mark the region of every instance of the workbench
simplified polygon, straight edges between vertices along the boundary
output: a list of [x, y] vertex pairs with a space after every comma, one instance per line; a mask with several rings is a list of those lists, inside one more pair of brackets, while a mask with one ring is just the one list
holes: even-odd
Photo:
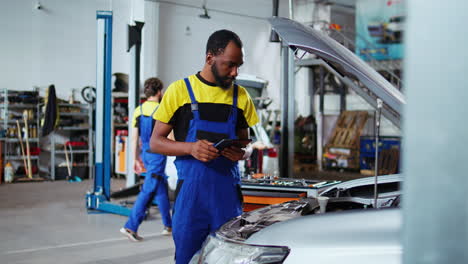
[[272, 179], [274, 178], [262, 178], [258, 179], [246, 178], [241, 178], [241, 187], [244, 204], [244, 211], [251, 211], [268, 205], [281, 203], [293, 200], [298, 200], [305, 197], [317, 197], [321, 191], [333, 185], [340, 183], [340, 181], [324, 181], [300, 179], [280, 178]]

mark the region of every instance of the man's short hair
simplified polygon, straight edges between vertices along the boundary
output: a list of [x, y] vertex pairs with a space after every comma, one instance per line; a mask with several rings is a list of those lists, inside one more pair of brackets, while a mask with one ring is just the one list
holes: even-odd
[[153, 77], [146, 80], [144, 84], [144, 93], [147, 98], [155, 95], [160, 91], [162, 90], [163, 86], [163, 84], [161, 80], [157, 78]]
[[241, 49], [243, 45], [242, 42], [237, 34], [229, 30], [224, 29], [215, 32], [210, 36], [207, 42], [206, 50], [206, 54], [210, 53], [216, 56], [224, 52], [225, 49], [229, 42], [232, 41]]

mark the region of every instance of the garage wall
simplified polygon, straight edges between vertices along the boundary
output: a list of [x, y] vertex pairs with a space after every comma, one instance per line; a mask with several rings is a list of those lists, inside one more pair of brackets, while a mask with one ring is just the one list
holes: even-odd
[[[58, 96], [65, 99], [69, 97], [72, 88], [80, 89], [88, 85], [95, 85], [96, 63], [96, 10], [113, 10], [113, 57], [112, 72], [121, 72], [128, 73], [130, 69], [130, 58], [127, 52], [127, 25], [130, 19], [131, 1], [125, 0], [40, 0], [44, 9], [38, 10], [34, 8], [38, 0], [23, 0], [21, 1], [6, 1], [0, 10], [0, 22], [3, 41], [0, 42], [1, 71], [0, 88], [28, 90], [35, 86], [46, 87], [50, 84], [55, 84]], [[268, 42], [270, 28], [266, 18], [271, 16], [272, 0], [248, 0], [230, 1], [226, 0], [206, 1], [211, 19], [200, 19], [202, 1], [176, 0], [167, 1], [145, 1], [145, 18], [142, 66], [142, 80], [150, 76], [157, 75], [168, 85], [172, 82], [187, 75], [195, 73], [203, 66], [206, 40], [213, 31], [224, 28], [232, 30], [239, 34], [245, 45], [245, 63], [240, 72], [258, 76], [271, 82], [266, 95], [274, 97], [279, 104], [279, 81], [280, 71], [279, 44]], [[280, 1], [283, 11], [287, 13], [287, 1]]]
[[[310, 88], [311, 78], [311, 69], [307, 67], [299, 68], [295, 75], [295, 94], [296, 102], [295, 111], [297, 116], [310, 116], [314, 111], [312, 106], [314, 103]], [[309, 24], [316, 21], [330, 21], [330, 6], [326, 4], [319, 4], [306, 0], [296, 0], [294, 3], [294, 19], [302, 23]]]
[[[180, 5], [185, 4], [193, 5], [193, 1], [174, 1], [177, 5], [164, 2], [160, 3], [159, 56], [158, 61], [160, 78], [167, 84], [201, 70], [204, 64], [206, 42], [210, 34], [219, 29], [228, 29], [237, 33], [243, 42], [245, 54], [245, 63], [240, 69], [240, 73], [255, 75], [270, 82], [265, 94], [275, 99], [272, 107], [279, 108], [280, 70], [280, 47], [278, 43], [269, 43], [270, 27], [265, 18], [271, 17], [272, 5], [272, 0], [242, 0], [238, 1], [207, 1], [211, 19], [203, 19], [198, 16], [203, 13], [201, 9]], [[213, 10], [227, 11], [236, 14], [229, 14]], [[287, 5], [283, 5], [286, 11]]]
[[[112, 10], [114, 15], [113, 34], [113, 58], [112, 71], [130, 73], [130, 55], [126, 52], [127, 44], [127, 25], [130, 19], [132, 0], [41, 0], [42, 10], [34, 9], [38, 0], [22, 0], [20, 1], [5, 1], [0, 10], [0, 22], [2, 37], [0, 44], [0, 87], [19, 90], [28, 90], [35, 86], [44, 88], [53, 83], [56, 87], [58, 96], [64, 99], [68, 98], [73, 88], [78, 90], [87, 85], [95, 85], [96, 73], [96, 10]], [[206, 0], [211, 19], [200, 19], [202, 1], [184, 0], [171, 0], [155, 1], [145, 0], [145, 25], [143, 29], [142, 70], [141, 80], [153, 76], [159, 76], [167, 86], [174, 81], [201, 70], [203, 65], [206, 41], [209, 35], [216, 30], [226, 28], [238, 33], [244, 43], [245, 55], [245, 63], [239, 72], [258, 76], [269, 81], [269, 85], [264, 96], [269, 96], [274, 100], [269, 109], [280, 109], [280, 43], [269, 43], [270, 26], [266, 20], [272, 14], [272, 0]], [[309, 96], [300, 96], [309, 94], [309, 71], [302, 68], [296, 75], [296, 114], [306, 116], [312, 112], [313, 99]], [[317, 6], [312, 2], [305, 0], [296, 0], [294, 10], [294, 19], [304, 22], [330, 19], [330, 10], [328, 6]], [[348, 109], [371, 109], [362, 99], [354, 95], [348, 95]], [[333, 115], [339, 112], [339, 100], [335, 98], [327, 98], [326, 113]], [[382, 135], [398, 135], [400, 131], [385, 120], [382, 125]], [[289, 17], [288, 2], [280, 0], [279, 16]]]
[[21, 90], [27, 90], [35, 86], [45, 87], [52, 83], [56, 85], [58, 95], [67, 99], [72, 88], [81, 88], [87, 85], [95, 85], [96, 37], [96, 10], [114, 10], [114, 29], [113, 54], [113, 71], [129, 72], [128, 56], [125, 50], [126, 36], [125, 25], [128, 20], [129, 1], [89, 0], [79, 1], [45, 0], [40, 1], [44, 9], [38, 10], [34, 8], [37, 1], [29, 0], [20, 1], [6, 1], [0, 10], [0, 24], [4, 41], [0, 42], [0, 56], [2, 60], [0, 67], [2, 78], [0, 78], [0, 87]]

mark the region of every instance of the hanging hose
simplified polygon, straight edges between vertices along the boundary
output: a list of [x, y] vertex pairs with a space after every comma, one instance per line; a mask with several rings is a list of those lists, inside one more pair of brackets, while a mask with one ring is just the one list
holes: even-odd
[[96, 91], [95, 87], [89, 86], [85, 86], [87, 87], [82, 88], [81, 93], [82, 98], [88, 103], [91, 104], [95, 102], [96, 98]]

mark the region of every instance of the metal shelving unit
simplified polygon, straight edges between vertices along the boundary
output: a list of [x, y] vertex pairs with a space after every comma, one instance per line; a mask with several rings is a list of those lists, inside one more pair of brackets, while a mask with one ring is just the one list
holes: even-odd
[[[5, 88], [0, 90], [0, 107], [1, 111], [0, 130], [1, 132], [0, 139], [3, 143], [3, 165], [4, 167], [8, 161], [16, 168], [24, 165], [24, 160], [27, 157], [23, 157], [20, 144], [18, 137], [19, 132], [22, 139], [25, 156], [27, 151], [26, 142], [31, 146], [29, 147], [39, 149], [39, 131], [40, 125], [39, 120], [40, 112], [39, 103], [25, 103], [23, 97], [31, 99], [35, 96], [31, 95], [27, 96], [28, 93], [34, 93], [38, 90], [23, 91], [9, 90]], [[31, 167], [37, 167], [37, 173], [32, 174], [32, 178], [38, 178], [39, 174], [39, 155], [30, 155]], [[23, 114], [26, 109], [28, 112], [28, 137], [26, 140], [25, 131], [25, 122], [23, 118]], [[20, 178], [27, 177], [27, 174], [16, 174], [14, 178]], [[20, 125], [22, 131], [18, 131], [17, 124], [17, 120]]]
[[[13, 160], [18, 160], [22, 161], [23, 160], [23, 156], [21, 155], [19, 156], [9, 156], [5, 157], [6, 162], [8, 160], [12, 161]], [[34, 155], [36, 156], [31, 156], [30, 159], [33, 160], [39, 160], [39, 156]]]
[[[85, 154], [89, 153], [89, 150], [73, 150], [73, 154]], [[60, 150], [56, 150], [55, 153], [58, 154], [65, 154], [65, 151]]]
[[[128, 122], [131, 122], [131, 116], [128, 116], [128, 93], [124, 92], [112, 92], [112, 103], [113, 107], [111, 129], [112, 133], [111, 137], [111, 141], [113, 152], [113, 159], [111, 163], [112, 170], [115, 175], [126, 176], [126, 170], [121, 169], [127, 165], [121, 165], [126, 163], [126, 159], [122, 160], [119, 159], [119, 155], [122, 155], [121, 151], [129, 148], [124, 147], [123, 149], [119, 147], [120, 140], [124, 140], [126, 145], [128, 142], [128, 136], [122, 136], [122, 138], [117, 137], [117, 130], [128, 130]], [[118, 110], [119, 105], [127, 110], [124, 117]], [[140, 102], [145, 98], [145, 94], [139, 94]], [[123, 154], [126, 155], [124, 150]]]
[[62, 113], [59, 115], [64, 116], [88, 116], [88, 113]]
[[[5, 138], [0, 138], [0, 140], [8, 143], [15, 142], [19, 142], [19, 139], [17, 138], [7, 138], [3, 137]], [[37, 143], [39, 142], [39, 138], [30, 138], [29, 140], [30, 144], [32, 142]]]
[[64, 130], [78, 130], [76, 131], [83, 130], [88, 130], [90, 129], [89, 125], [88, 127], [70, 127], [66, 126], [68, 127], [62, 127], [59, 129]]
[[[65, 154], [63, 147], [59, 149], [57, 147], [57, 140], [58, 134], [64, 133], [70, 138], [72, 134], [79, 134], [87, 137], [87, 149], [75, 149], [68, 155], [87, 155], [87, 160], [88, 174], [89, 178], [93, 178], [94, 150], [92, 125], [93, 105], [91, 104], [80, 104], [58, 103], [59, 111], [59, 117], [67, 117], [75, 119], [79, 119], [83, 121], [84, 126], [68, 126], [70, 125], [63, 126], [59, 125], [52, 134], [51, 139], [51, 150], [50, 171], [51, 179], [55, 181], [56, 177], [57, 156], [64, 156]], [[65, 108], [74, 109], [70, 112], [63, 111]], [[76, 167], [82, 167], [82, 163], [81, 165]]]

